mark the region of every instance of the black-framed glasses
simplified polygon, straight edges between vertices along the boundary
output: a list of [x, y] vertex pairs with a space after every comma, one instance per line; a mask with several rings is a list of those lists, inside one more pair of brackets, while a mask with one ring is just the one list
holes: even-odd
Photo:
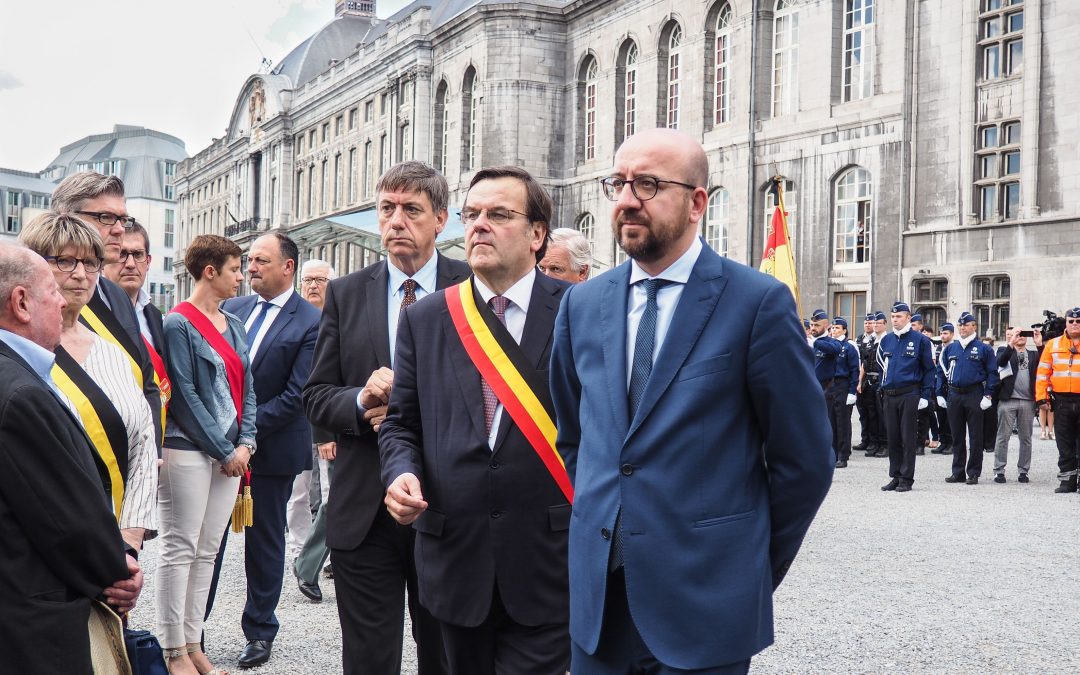
[[322, 285], [328, 283], [330, 279], [324, 276], [319, 276], [315, 277], [301, 277], [301, 285]]
[[70, 256], [43, 256], [43, 258], [62, 272], [74, 272], [78, 264], [81, 263], [86, 273], [94, 273], [100, 271], [103, 264], [103, 260], [97, 257], [83, 258], [78, 258]]
[[1067, 318], [1066, 321], [1067, 324], [1080, 323], [1080, 318]]
[[519, 215], [528, 219], [529, 215], [512, 209], [497, 207], [496, 208], [478, 209], [465, 208], [461, 210], [460, 219], [466, 225], [472, 225], [479, 219], [482, 214], [486, 214], [488, 222], [496, 226], [503, 225], [513, 219], [514, 215]]
[[636, 199], [640, 201], [646, 201], [655, 197], [660, 188], [661, 184], [673, 184], [691, 190], [696, 190], [697, 186], [692, 185], [677, 181], [661, 179], [653, 176], [641, 175], [630, 181], [614, 176], [603, 177], [600, 181], [606, 198], [612, 201], [617, 201], [626, 185], [630, 185], [631, 190]]
[[126, 262], [129, 257], [131, 257], [135, 263], [139, 264], [143, 263], [147, 260], [148, 256], [145, 250], [139, 250], [129, 251], [121, 250], [118, 260], [118, 263], [122, 264]]
[[93, 218], [103, 225], [107, 226], [111, 226], [121, 221], [125, 230], [129, 230], [133, 229], [136, 222], [136, 218], [129, 216], [121, 216], [107, 212], [76, 211], [77, 214], [89, 216]]

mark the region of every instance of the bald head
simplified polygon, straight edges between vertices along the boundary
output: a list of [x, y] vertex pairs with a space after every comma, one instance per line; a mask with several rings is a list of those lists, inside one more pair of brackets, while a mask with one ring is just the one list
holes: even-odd
[[702, 188], [707, 188], [709, 172], [708, 161], [702, 145], [691, 136], [682, 131], [665, 128], [654, 128], [642, 131], [628, 138], [620, 147], [616, 155], [616, 164], [623, 153], [649, 153], [655, 160], [670, 166], [679, 168], [680, 176], [661, 176], [669, 179], [687, 183]]

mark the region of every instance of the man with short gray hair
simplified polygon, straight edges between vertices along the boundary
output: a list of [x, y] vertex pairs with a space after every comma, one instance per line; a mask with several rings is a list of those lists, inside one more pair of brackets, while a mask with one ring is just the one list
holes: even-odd
[[551, 231], [549, 244], [544, 257], [538, 265], [539, 270], [548, 276], [574, 283], [580, 283], [587, 279], [591, 270], [591, 252], [588, 240], [581, 232], [570, 228], [558, 228]]

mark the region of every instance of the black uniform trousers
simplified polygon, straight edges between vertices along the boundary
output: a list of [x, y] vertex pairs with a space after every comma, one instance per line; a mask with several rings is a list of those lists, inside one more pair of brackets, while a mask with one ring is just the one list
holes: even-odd
[[981, 476], [983, 457], [984, 412], [979, 406], [983, 398], [983, 388], [977, 385], [971, 392], [961, 393], [954, 389], [950, 391], [947, 406], [950, 425], [954, 434], [952, 462], [952, 476], [965, 477], [965, 462], [967, 478]]
[[942, 445], [951, 446], [953, 442], [953, 438], [948, 418], [948, 413], [947, 408], [943, 408], [936, 406], [932, 406], [935, 410], [935, 415], [939, 432], [938, 439]]
[[1054, 400], [1054, 433], [1059, 454], [1058, 462], [1059, 472], [1059, 480], [1063, 481], [1071, 479], [1075, 479], [1080, 461], [1080, 395], [1069, 395], [1057, 394]]
[[928, 407], [918, 411], [917, 436], [917, 448], [921, 448], [925, 446], [930, 438], [931, 426], [931, 421], [933, 414], [934, 401], [930, 401]]
[[412, 636], [417, 646], [419, 675], [433, 675], [447, 672], [438, 622], [420, 605], [414, 561], [415, 529], [397, 524], [385, 509], [379, 508], [367, 536], [356, 549], [331, 549], [330, 557], [333, 568], [339, 618], [342, 629], [343, 674], [348, 675], [399, 675], [401, 669], [406, 589], [412, 626]]
[[883, 403], [878, 386], [867, 379], [864, 383], [862, 393], [857, 395], [857, 405], [860, 411], [861, 441], [866, 449], [885, 447], [886, 443], [886, 436], [883, 413]]
[[984, 412], [983, 419], [983, 451], [994, 451], [996, 444], [996, 440], [998, 428], [998, 400], [993, 400], [991, 407]]
[[835, 455], [837, 461], [847, 461], [851, 454], [851, 420], [852, 408], [846, 402], [849, 391], [850, 380], [846, 378], [834, 378], [826, 393], [826, 398], [833, 435], [833, 447]]
[[916, 456], [918, 404], [920, 399], [918, 387], [912, 386], [891, 391], [882, 389], [884, 420], [888, 446], [889, 468], [889, 477], [898, 479], [900, 485], [912, 486], [914, 479], [914, 471]]

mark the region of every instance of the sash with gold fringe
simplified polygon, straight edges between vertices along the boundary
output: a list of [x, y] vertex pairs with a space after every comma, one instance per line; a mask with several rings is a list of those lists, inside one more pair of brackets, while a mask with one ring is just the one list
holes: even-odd
[[445, 297], [452, 320], [470, 359], [536, 453], [568, 501], [573, 504], [573, 489], [562, 458], [555, 446], [557, 432], [553, 418], [522, 374], [533, 370], [519, 346], [505, 330], [494, 333], [486, 322], [477, 305], [470, 278], [459, 284], [446, 289]]
[[127, 431], [122, 418], [103, 390], [96, 384], [90, 376], [63, 347], [57, 347], [56, 358], [51, 374], [56, 385], [75, 406], [79, 413], [85, 430], [91, 441], [100, 460], [97, 464], [102, 481], [113, 505], [115, 516], [119, 522], [128, 471], [128, 440]]

